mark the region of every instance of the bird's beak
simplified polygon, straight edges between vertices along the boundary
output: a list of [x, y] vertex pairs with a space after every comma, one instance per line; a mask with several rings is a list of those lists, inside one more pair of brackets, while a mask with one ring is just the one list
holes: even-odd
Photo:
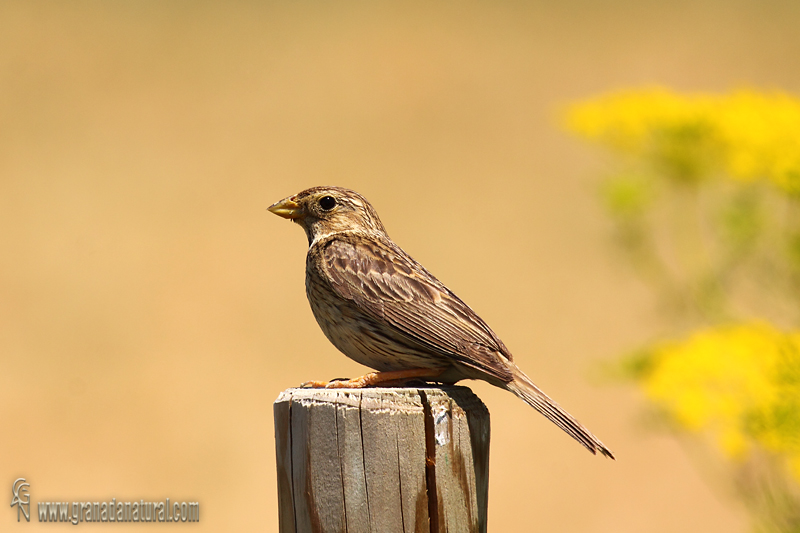
[[295, 196], [291, 196], [273, 204], [267, 209], [271, 212], [281, 217], [288, 219], [296, 219], [304, 216], [304, 208], [294, 201]]

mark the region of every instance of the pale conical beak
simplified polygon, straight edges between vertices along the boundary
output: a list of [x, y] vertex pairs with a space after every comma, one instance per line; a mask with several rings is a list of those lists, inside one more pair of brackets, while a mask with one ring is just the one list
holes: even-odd
[[269, 211], [281, 217], [288, 219], [296, 219], [304, 216], [304, 210], [299, 204], [294, 201], [295, 196], [292, 196], [275, 203], [268, 208]]

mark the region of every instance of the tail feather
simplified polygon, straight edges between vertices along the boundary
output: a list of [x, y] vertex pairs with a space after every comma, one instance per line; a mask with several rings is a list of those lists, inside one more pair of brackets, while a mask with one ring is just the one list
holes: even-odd
[[505, 384], [505, 388], [513, 393], [530, 405], [571, 436], [594, 454], [598, 452], [607, 457], [615, 459], [614, 455], [603, 443], [566, 411], [533, 383], [522, 371], [515, 369], [513, 381]]

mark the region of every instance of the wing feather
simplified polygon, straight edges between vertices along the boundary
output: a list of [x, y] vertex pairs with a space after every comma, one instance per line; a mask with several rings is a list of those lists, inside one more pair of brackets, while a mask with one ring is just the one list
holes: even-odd
[[468, 306], [419, 264], [391, 241], [361, 238], [357, 235], [341, 235], [319, 244], [323, 267], [334, 291], [342, 298], [349, 300], [373, 319], [389, 326], [435, 354], [484, 372], [504, 382], [509, 382], [513, 377], [511, 371], [502, 359], [512, 360], [511, 354], [485, 322]]

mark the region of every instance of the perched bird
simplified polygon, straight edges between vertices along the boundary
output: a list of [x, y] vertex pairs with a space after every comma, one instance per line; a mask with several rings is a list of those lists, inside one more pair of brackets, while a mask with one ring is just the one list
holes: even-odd
[[361, 195], [351, 190], [332, 186], [311, 188], [277, 202], [267, 209], [298, 224], [305, 230], [309, 244], [306, 262], [306, 292], [314, 315], [323, 332], [336, 348], [355, 361], [379, 371], [348, 381], [307, 382], [312, 387], [357, 388], [374, 385], [402, 384], [414, 378], [451, 384], [463, 379], [481, 379], [515, 394], [569, 434], [594, 454], [598, 452], [613, 459], [613, 454], [603, 443], [535, 385], [513, 362], [512, 354], [484, 321], [456, 295], [390, 239], [373, 206]]

